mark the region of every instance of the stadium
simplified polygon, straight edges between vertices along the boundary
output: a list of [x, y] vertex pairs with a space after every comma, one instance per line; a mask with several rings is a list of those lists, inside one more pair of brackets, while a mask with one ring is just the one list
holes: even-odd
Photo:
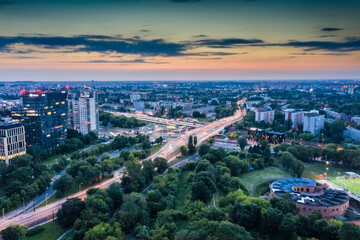
[[291, 195], [293, 200], [299, 208], [300, 214], [311, 214], [312, 212], [319, 211], [325, 219], [329, 220], [338, 216], [344, 216], [349, 206], [349, 198], [348, 194], [344, 191], [340, 190], [329, 189], [328, 185], [325, 184], [321, 185], [322, 184], [317, 185], [316, 180], [304, 178], [290, 178], [274, 181], [270, 186], [270, 198], [279, 197], [283, 197], [287, 194]]

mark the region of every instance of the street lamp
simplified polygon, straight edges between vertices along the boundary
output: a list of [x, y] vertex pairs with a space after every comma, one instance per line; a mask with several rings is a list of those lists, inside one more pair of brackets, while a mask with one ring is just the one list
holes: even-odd
[[47, 192], [45, 196], [46, 200], [46, 204], [47, 206], [48, 194]]
[[328, 169], [329, 161], [326, 161], [326, 175], [325, 173], [326, 177], [326, 180], [328, 180]]

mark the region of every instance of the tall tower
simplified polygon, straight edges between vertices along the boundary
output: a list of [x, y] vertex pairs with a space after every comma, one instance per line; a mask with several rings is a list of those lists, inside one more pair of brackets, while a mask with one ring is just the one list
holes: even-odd
[[70, 121], [73, 129], [74, 129], [85, 135], [92, 131], [97, 133], [99, 130], [99, 123], [98, 102], [97, 95], [96, 91], [90, 90], [85, 90], [77, 94], [72, 95], [72, 99], [70, 99], [70, 105], [69, 103], [70, 111]]
[[68, 125], [68, 110], [67, 108], [68, 94], [67, 90], [37, 90], [35, 91], [22, 91], [21, 95], [22, 99], [22, 104], [21, 109], [12, 113], [14, 121], [22, 122], [25, 129], [26, 142], [29, 146], [36, 145], [45, 150], [57, 147], [66, 137]]

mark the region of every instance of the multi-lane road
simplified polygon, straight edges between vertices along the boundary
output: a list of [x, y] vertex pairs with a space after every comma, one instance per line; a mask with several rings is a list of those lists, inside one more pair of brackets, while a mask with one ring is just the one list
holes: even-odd
[[[173, 159], [179, 147], [186, 144], [190, 135], [197, 136], [199, 144], [206, 139], [215, 135], [226, 127], [243, 118], [245, 114], [245, 110], [237, 110], [234, 115], [229, 117], [218, 120], [188, 131], [177, 138], [172, 140], [167, 143], [156, 153], [149, 157], [149, 158], [153, 159], [157, 157], [163, 157], [169, 160]], [[16, 224], [20, 225], [33, 226], [53, 218], [66, 200], [66, 197], [57, 201], [36, 209], [36, 211], [30, 211], [20, 215], [12, 217], [6, 217], [0, 220], [0, 231], [10, 225]], [[111, 178], [92, 187], [103, 188], [107, 188], [112, 182], [119, 182], [121, 177], [124, 172], [125, 167], [114, 172], [114, 176]], [[69, 196], [69, 198], [77, 197], [83, 199], [85, 198], [87, 189]], [[242, 99], [237, 103], [242, 106], [246, 99]]]
[[111, 113], [117, 116], [133, 117], [144, 121], [151, 122], [159, 124], [179, 126], [183, 126], [195, 128], [200, 127], [203, 125], [196, 122], [189, 122], [180, 120], [172, 119], [168, 119], [150, 116], [142, 114], [136, 113], [130, 113], [111, 111], [104, 111], [110, 113]]

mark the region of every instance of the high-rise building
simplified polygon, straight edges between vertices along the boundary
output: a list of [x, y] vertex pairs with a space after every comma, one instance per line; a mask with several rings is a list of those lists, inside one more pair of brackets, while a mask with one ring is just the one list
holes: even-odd
[[1, 161], [5, 161], [6, 164], [9, 164], [11, 159], [15, 158], [14, 157], [22, 155], [26, 153], [25, 131], [23, 125], [22, 127], [21, 123], [15, 123], [10, 121], [8, 122], [0, 122], [0, 159]]
[[305, 114], [303, 118], [303, 131], [305, 132], [309, 132], [315, 135], [319, 133], [322, 128], [323, 130], [324, 126], [324, 115], [314, 114]]
[[99, 116], [98, 109], [97, 92], [90, 90], [86, 90], [76, 94], [72, 94], [72, 99], [69, 100], [70, 116], [70, 123], [72, 128], [85, 135], [92, 131], [97, 132], [99, 131]]
[[22, 123], [25, 129], [26, 143], [30, 146], [36, 145], [45, 150], [57, 147], [66, 137], [68, 125], [68, 110], [67, 108], [68, 94], [67, 90], [37, 90], [35, 91], [22, 91], [21, 95], [22, 97], [22, 105], [20, 109], [12, 112], [13, 119]]
[[354, 87], [352, 86], [350, 86], [348, 90], [348, 93], [351, 95], [355, 94], [354, 93]]

